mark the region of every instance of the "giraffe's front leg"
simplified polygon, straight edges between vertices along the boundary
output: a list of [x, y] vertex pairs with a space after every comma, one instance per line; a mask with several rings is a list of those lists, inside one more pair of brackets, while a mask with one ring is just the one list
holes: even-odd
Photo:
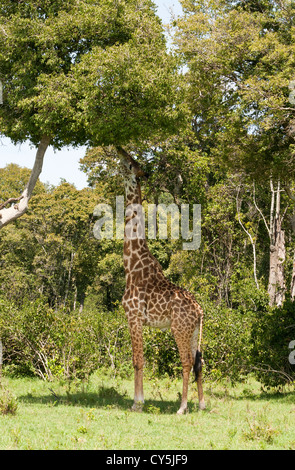
[[141, 321], [137, 319], [129, 319], [129, 326], [132, 344], [133, 361], [134, 373], [134, 403], [132, 407], [132, 411], [142, 411], [143, 406], [144, 402], [143, 381], [143, 368], [144, 364], [143, 349], [142, 326]]
[[143, 386], [143, 369], [138, 369], [134, 366], [134, 385], [135, 383], [134, 392], [134, 402], [132, 406], [132, 411], [136, 411], [141, 412], [143, 408], [144, 401]]

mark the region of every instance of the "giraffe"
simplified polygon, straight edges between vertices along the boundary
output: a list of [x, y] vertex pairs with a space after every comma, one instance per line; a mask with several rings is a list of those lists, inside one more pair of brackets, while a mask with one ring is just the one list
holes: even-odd
[[144, 365], [142, 332], [143, 326], [157, 327], [162, 329], [170, 327], [176, 341], [180, 356], [183, 372], [183, 386], [181, 403], [177, 414], [184, 414], [187, 410], [188, 385], [190, 372], [193, 367], [198, 388], [199, 409], [205, 409], [202, 385], [202, 354], [200, 349], [202, 336], [203, 310], [191, 293], [173, 284], [164, 276], [161, 265], [149, 251], [144, 234], [142, 217], [137, 214], [142, 202], [141, 195], [140, 177], [145, 175], [138, 164], [122, 147], [119, 151], [121, 171], [124, 179], [126, 202], [125, 227], [123, 257], [124, 263], [126, 286], [122, 301], [127, 318], [131, 338], [134, 373], [134, 401], [132, 411], [141, 411], [144, 402], [143, 381], [143, 369]]

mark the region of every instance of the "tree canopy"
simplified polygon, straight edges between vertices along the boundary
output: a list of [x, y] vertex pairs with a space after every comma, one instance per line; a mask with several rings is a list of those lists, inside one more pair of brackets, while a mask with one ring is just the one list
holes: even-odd
[[198, 135], [202, 136], [206, 151], [217, 155], [233, 167], [258, 177], [262, 172], [287, 178], [294, 177], [294, 105], [290, 101], [290, 85], [294, 79], [294, 5], [288, 1], [243, 1], [239, 2], [215, 1], [192, 1], [188, 0], [183, 2], [185, 14], [178, 24], [177, 44], [188, 68], [187, 78], [189, 83], [189, 102], [194, 115], [194, 126]]
[[98, 144], [116, 144], [125, 143], [132, 139], [142, 139], [159, 130], [171, 127], [176, 118], [177, 91], [176, 64], [172, 56], [167, 52], [161, 23], [155, 12], [151, 1], [132, 0], [120, 1], [71, 0], [40, 3], [34, 0], [26, 2], [13, 2], [6, 0], [0, 4], [0, 79], [3, 84], [3, 104], [0, 108], [0, 132], [16, 142], [30, 141], [37, 146], [43, 136], [49, 136], [51, 145], [57, 148], [66, 145], [77, 145], [92, 141]]

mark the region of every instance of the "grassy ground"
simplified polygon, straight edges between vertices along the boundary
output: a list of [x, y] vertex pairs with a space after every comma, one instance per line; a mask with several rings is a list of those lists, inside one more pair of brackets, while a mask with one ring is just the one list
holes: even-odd
[[295, 397], [293, 389], [280, 394], [263, 393], [258, 383], [252, 380], [233, 388], [225, 385], [204, 384], [207, 410], [200, 412], [197, 407], [197, 393], [194, 384], [190, 386], [189, 414], [182, 416], [176, 415], [182, 382], [166, 378], [162, 380], [151, 378], [145, 381], [146, 402], [143, 413], [131, 413], [133, 387], [132, 380], [113, 379], [105, 375], [94, 375], [88, 385], [68, 392], [67, 387], [57, 383], [48, 383], [35, 379], [25, 378], [13, 379], [4, 377], [2, 390], [0, 397], [5, 402], [9, 401], [9, 397], [3, 395], [3, 390], [10, 390], [15, 398], [12, 402], [17, 404], [16, 414], [0, 414], [0, 449], [134, 449], [166, 450], [211, 449], [295, 449]]

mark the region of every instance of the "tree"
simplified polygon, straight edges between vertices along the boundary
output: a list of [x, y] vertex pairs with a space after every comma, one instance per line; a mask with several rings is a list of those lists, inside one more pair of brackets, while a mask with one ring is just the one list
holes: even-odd
[[50, 305], [56, 308], [62, 306], [75, 308], [78, 303], [82, 309], [87, 288], [92, 282], [95, 277], [97, 261], [97, 244], [92, 233], [93, 212], [95, 205], [95, 200], [93, 191], [87, 188], [79, 191], [68, 183], [64, 182], [57, 187], [40, 195], [33, 197], [30, 211], [22, 221], [22, 226], [26, 226], [29, 233], [27, 237], [34, 248], [34, 256], [32, 260], [31, 269], [38, 281], [38, 289], [47, 300]]
[[[281, 188], [283, 182], [292, 182], [295, 176], [294, 143], [294, 103], [293, 99], [294, 61], [294, 5], [287, 1], [241, 1], [233, 3], [229, 1], [213, 1], [183, 0], [185, 15], [178, 23], [179, 28], [176, 43], [188, 66], [187, 78], [188, 84], [188, 101], [194, 117], [193, 124], [198, 140], [202, 143], [203, 147], [217, 164], [226, 164], [230, 171], [241, 172], [258, 184], [273, 184], [276, 180]], [[283, 269], [284, 255], [284, 233], [281, 226], [280, 206], [279, 202], [280, 188], [278, 188], [276, 210], [273, 220], [275, 224], [270, 226], [270, 269], [269, 284], [270, 302], [281, 306], [285, 289]]]
[[[37, 149], [35, 162], [29, 181], [20, 197], [5, 200], [0, 209], [0, 229], [25, 213], [35, 185], [42, 168], [45, 153], [49, 144], [58, 149], [65, 145], [75, 146], [91, 142], [121, 145], [132, 139], [140, 140], [160, 130], [169, 129], [180, 119], [177, 109], [177, 64], [173, 56], [167, 53], [162, 27], [151, 0], [112, 1], [76, 0], [39, 2], [32, 0], [25, 2], [14, 2], [3, 0], [0, 9], [0, 80], [3, 86], [3, 103], [0, 107], [0, 132], [15, 142], [30, 141]], [[15, 203], [12, 207], [7, 208], [8, 204]]]
[[294, 5], [287, 1], [278, 2], [274, 1], [257, 2], [244, 1], [232, 3], [217, 0], [212, 2], [193, 0], [183, 0], [185, 15], [178, 23], [177, 47], [188, 65], [187, 80], [190, 85], [187, 90], [190, 107], [194, 115], [194, 127], [199, 138], [202, 137], [208, 148], [212, 146], [211, 153], [218, 154], [235, 169], [246, 170], [248, 174], [258, 178], [262, 170], [265, 176], [275, 175], [286, 176], [286, 166], [290, 175], [294, 177], [293, 133], [294, 107], [290, 101], [290, 87], [293, 82], [294, 66]]
[[[156, 202], [162, 193], [169, 193], [173, 198], [174, 202], [180, 206], [181, 202], [205, 203], [205, 191], [208, 173], [211, 169], [206, 155], [202, 153], [194, 134], [188, 124], [187, 129], [183, 128], [180, 135], [173, 135], [163, 141], [160, 138], [139, 143], [133, 142], [124, 148], [134, 155], [145, 173], [144, 187], [146, 197]], [[113, 146], [93, 147], [87, 151], [85, 157], [80, 160], [82, 170], [88, 175], [88, 185], [95, 186], [99, 180], [102, 188], [102, 179], [107, 187], [108, 195], [118, 194], [118, 187], [124, 194], [124, 187], [120, 176], [116, 179], [115, 174], [120, 175], [118, 150]]]

